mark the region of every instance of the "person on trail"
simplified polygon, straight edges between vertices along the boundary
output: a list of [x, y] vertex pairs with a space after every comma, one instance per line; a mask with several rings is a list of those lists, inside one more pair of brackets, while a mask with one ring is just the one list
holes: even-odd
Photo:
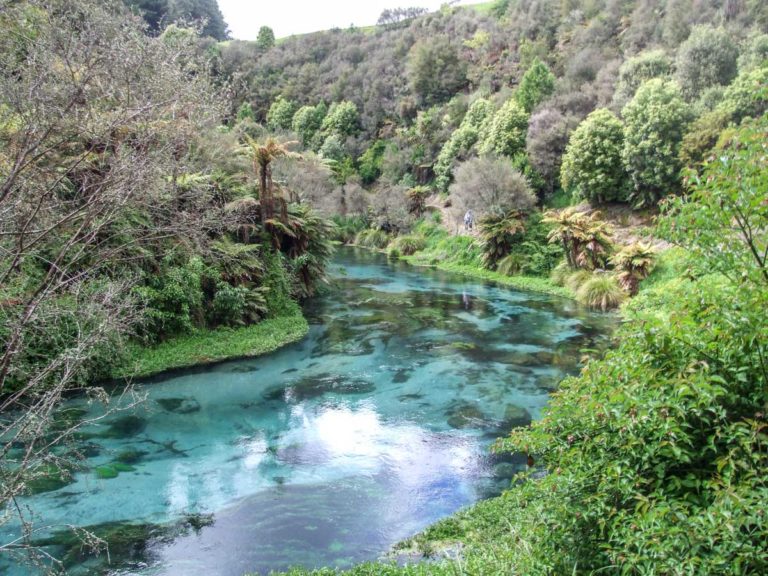
[[473, 226], [474, 217], [473, 213], [471, 209], [469, 209], [465, 214], [464, 219], [464, 223], [466, 231], [467, 230], [472, 230]]

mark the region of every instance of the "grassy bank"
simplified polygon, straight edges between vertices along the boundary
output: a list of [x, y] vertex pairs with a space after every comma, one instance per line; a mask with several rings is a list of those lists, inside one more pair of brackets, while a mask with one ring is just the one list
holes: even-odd
[[223, 328], [211, 331], [201, 331], [171, 339], [153, 347], [131, 346], [128, 352], [128, 359], [122, 368], [113, 375], [117, 378], [132, 377], [145, 377], [168, 370], [188, 367], [243, 357], [252, 357], [271, 352], [285, 345], [298, 340], [305, 336], [309, 325], [298, 310], [296, 314], [268, 319], [254, 325], [237, 329]]
[[573, 292], [566, 288], [555, 285], [549, 278], [528, 276], [508, 276], [495, 271], [488, 270], [474, 264], [462, 264], [448, 261], [431, 264], [426, 264], [417, 258], [409, 257], [402, 257], [402, 259], [414, 265], [421, 266], [432, 266], [438, 269], [465, 275], [475, 278], [489, 281], [520, 290], [543, 293], [561, 297], [574, 298]]
[[[396, 257], [416, 266], [427, 266], [484, 280], [520, 290], [543, 293], [559, 297], [574, 298], [574, 293], [567, 288], [555, 285], [548, 276], [543, 275], [535, 276], [522, 274], [508, 275], [485, 268], [482, 261], [482, 253], [479, 241], [468, 235], [452, 235], [436, 222], [425, 221], [418, 224], [410, 237], [418, 248], [413, 254], [406, 255], [395, 253]], [[392, 250], [388, 247], [386, 251], [393, 257]]]

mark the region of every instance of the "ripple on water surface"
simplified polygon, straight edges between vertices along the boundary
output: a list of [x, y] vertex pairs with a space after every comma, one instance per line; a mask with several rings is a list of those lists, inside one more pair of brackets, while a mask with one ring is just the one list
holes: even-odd
[[[70, 482], [49, 482], [27, 499], [41, 524], [86, 526], [110, 542], [110, 562], [84, 557], [80, 543], [67, 531], [43, 533], [39, 539], [75, 573], [178, 575], [265, 573], [290, 566], [344, 566], [376, 557], [394, 543], [466, 505], [499, 492], [526, 463], [515, 457], [491, 457], [487, 450], [494, 437], [538, 417], [549, 393], [563, 375], [576, 371], [580, 349], [600, 346], [614, 319], [578, 310], [571, 302], [515, 291], [432, 270], [411, 268], [366, 252], [344, 249], [335, 257], [333, 290], [307, 305], [311, 326], [308, 337], [271, 355], [178, 374], [140, 388], [148, 399], [140, 406], [90, 425], [78, 437], [78, 449], [86, 458]], [[99, 408], [76, 399], [66, 404], [70, 419], [98, 415]], [[0, 540], [11, 541], [15, 529], [5, 525]], [[11, 575], [30, 573], [26, 568], [6, 567]]]

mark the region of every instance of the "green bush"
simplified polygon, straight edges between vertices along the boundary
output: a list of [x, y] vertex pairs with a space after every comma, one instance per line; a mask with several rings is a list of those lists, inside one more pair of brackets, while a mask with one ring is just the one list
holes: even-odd
[[694, 27], [686, 41], [681, 44], [678, 50], [676, 65], [676, 77], [681, 87], [683, 95], [689, 100], [695, 99], [707, 88], [718, 85], [728, 85], [736, 75], [737, 69], [738, 48], [733, 41], [730, 33], [724, 28], [716, 28], [707, 25]]
[[680, 176], [681, 164], [679, 158], [681, 142], [691, 118], [691, 112], [674, 83], [656, 79], [642, 85], [633, 99], [622, 111], [625, 122], [625, 142], [622, 156], [627, 170], [633, 181], [634, 189], [629, 198], [639, 207], [653, 205], [664, 196], [679, 192], [681, 185]]
[[613, 310], [621, 305], [627, 297], [627, 295], [619, 284], [615, 276], [607, 273], [595, 274], [581, 284], [576, 292], [577, 300], [581, 303], [590, 308], [605, 311]]
[[389, 237], [387, 233], [380, 229], [366, 229], [357, 234], [355, 240], [355, 244], [368, 248], [383, 249], [389, 244]]
[[571, 192], [577, 198], [581, 198], [598, 203], [626, 200], [628, 178], [622, 162], [622, 152], [624, 144], [624, 128], [620, 120], [612, 113], [606, 109], [599, 109], [588, 116], [571, 135], [563, 160], [561, 171], [561, 182], [564, 190]]
[[333, 134], [341, 137], [345, 137], [353, 135], [357, 133], [359, 129], [359, 113], [357, 107], [353, 102], [345, 101], [333, 103], [322, 121], [321, 130], [323, 134], [327, 136]]
[[297, 110], [292, 119], [291, 124], [291, 128], [300, 138], [304, 147], [311, 147], [316, 150], [319, 146], [316, 137], [320, 131], [327, 112], [327, 106], [322, 102], [315, 106], [303, 106]]
[[656, 78], [665, 78], [672, 72], [672, 63], [663, 50], [651, 50], [628, 59], [619, 67], [619, 76], [614, 97], [614, 104], [620, 108], [633, 98], [639, 87], [649, 80]]
[[332, 218], [335, 225], [332, 237], [333, 240], [347, 244], [353, 242], [359, 233], [367, 228], [369, 224], [367, 218], [361, 215], [345, 216], [336, 215]]
[[376, 140], [365, 152], [358, 160], [358, 172], [364, 185], [368, 185], [373, 183], [381, 174], [383, 156], [386, 149], [386, 143], [381, 140]]
[[147, 276], [147, 285], [135, 287], [134, 291], [145, 307], [145, 319], [143, 325], [142, 334], [145, 339], [152, 342], [176, 335], [190, 332], [199, 325], [204, 317], [203, 303], [204, 299], [202, 284], [205, 268], [201, 258], [193, 257], [183, 264], [177, 265], [170, 264], [170, 258], [166, 258], [163, 270], [158, 274]]
[[528, 114], [520, 103], [511, 97], [491, 118], [487, 126], [482, 129], [482, 138], [478, 147], [480, 154], [493, 154], [510, 157], [525, 151], [525, 140], [528, 128]]
[[394, 249], [403, 255], [410, 256], [426, 247], [426, 240], [421, 237], [413, 235], [409, 235], [407, 236], [398, 236], [390, 245], [390, 250]]
[[296, 111], [296, 105], [291, 101], [286, 99], [282, 96], [278, 96], [270, 107], [266, 117], [267, 125], [272, 131], [281, 130], [289, 130], [292, 124], [292, 120]]
[[523, 76], [518, 87], [515, 97], [526, 113], [530, 114], [537, 105], [554, 92], [555, 84], [555, 76], [546, 64], [535, 58], [531, 65]]

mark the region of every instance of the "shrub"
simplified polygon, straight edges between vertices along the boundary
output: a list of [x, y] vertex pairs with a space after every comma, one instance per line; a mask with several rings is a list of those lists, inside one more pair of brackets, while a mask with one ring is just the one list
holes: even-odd
[[642, 85], [633, 99], [622, 112], [625, 122], [625, 142], [622, 156], [628, 172], [632, 179], [634, 188], [630, 198], [637, 207], [652, 205], [664, 196], [680, 191], [680, 171], [681, 167], [679, 156], [682, 139], [691, 118], [690, 109], [681, 97], [678, 89], [674, 83], [657, 79]]
[[553, 283], [558, 286], [565, 286], [566, 280], [573, 272], [573, 270], [564, 259], [553, 269], [550, 275], [550, 278]]
[[420, 236], [409, 235], [405, 236], [398, 236], [390, 245], [390, 250], [393, 249], [397, 250], [401, 254], [407, 256], [413, 255], [415, 252], [423, 250], [426, 246], [426, 240]]
[[525, 177], [506, 159], [490, 157], [471, 158], [457, 167], [455, 181], [450, 188], [450, 193], [454, 206], [462, 212], [472, 208], [478, 221], [486, 216], [500, 218], [513, 211], [527, 212], [535, 206], [536, 199]]
[[619, 285], [615, 276], [605, 273], [595, 274], [581, 284], [576, 293], [577, 300], [581, 303], [590, 308], [605, 311], [612, 310], [619, 307], [626, 298], [626, 294]]
[[199, 324], [203, 317], [203, 297], [202, 280], [205, 272], [202, 260], [195, 257], [180, 265], [173, 265], [168, 257], [164, 263], [164, 270], [159, 274], [149, 276], [147, 285], [138, 287], [134, 290], [145, 306], [145, 321], [143, 325], [143, 335], [148, 341], [152, 342], [176, 335], [190, 332]]
[[512, 276], [520, 274], [523, 270], [525, 265], [525, 258], [521, 253], [512, 252], [498, 261], [496, 269], [498, 273], [508, 276]]
[[355, 244], [365, 247], [379, 249], [385, 248], [389, 242], [389, 237], [385, 231], [378, 229], [369, 229], [359, 232], [355, 239]]
[[311, 147], [316, 150], [318, 148], [316, 136], [322, 127], [323, 121], [327, 113], [327, 107], [322, 102], [316, 106], [303, 106], [297, 110], [292, 119], [291, 124], [291, 128], [299, 137], [304, 147]]
[[480, 231], [482, 242], [483, 265], [488, 269], [492, 270], [496, 269], [498, 262], [510, 253], [513, 245], [521, 240], [525, 230], [522, 214], [518, 211], [512, 211], [502, 215], [494, 214], [486, 216], [480, 220]]
[[354, 241], [358, 233], [364, 230], [368, 227], [368, 221], [363, 215], [345, 216], [341, 216], [337, 214], [333, 216], [333, 221], [336, 225], [334, 229], [332, 239], [346, 244]]
[[387, 146], [385, 142], [381, 140], [376, 140], [358, 160], [358, 170], [363, 184], [368, 185], [372, 184], [381, 174], [383, 156]]
[[622, 155], [624, 140], [624, 130], [621, 121], [612, 113], [606, 109], [600, 109], [589, 115], [572, 134], [564, 157], [561, 172], [562, 188], [578, 197], [597, 203], [626, 200], [627, 176], [623, 166]]
[[345, 101], [333, 103], [327, 113], [322, 122], [321, 131], [325, 136], [333, 134], [342, 137], [350, 136], [356, 134], [359, 130], [359, 113], [357, 107], [353, 102]]
[[585, 270], [576, 270], [570, 269], [570, 272], [564, 276], [563, 286], [575, 294], [588, 280], [592, 278], [592, 272]]

